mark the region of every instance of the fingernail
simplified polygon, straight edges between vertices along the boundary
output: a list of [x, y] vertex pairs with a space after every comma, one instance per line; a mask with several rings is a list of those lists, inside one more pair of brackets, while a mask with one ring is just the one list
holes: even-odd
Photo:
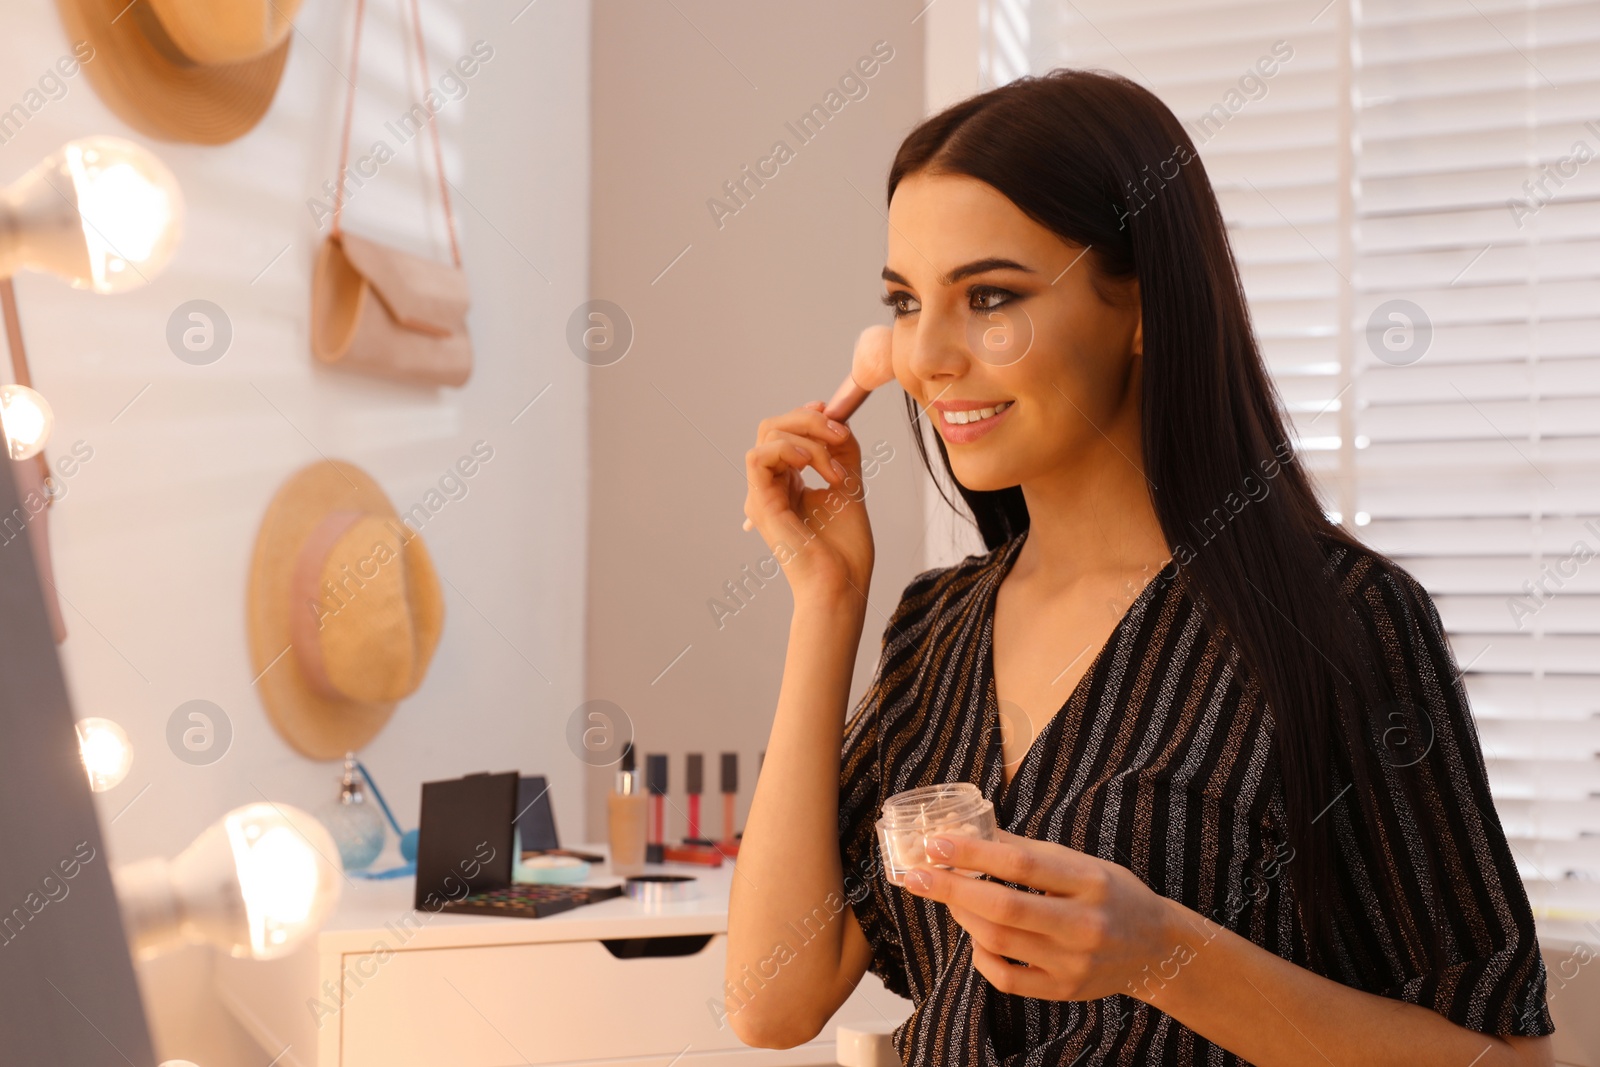
[[846, 477], [847, 471], [839, 461], [833, 459], [832, 464], [832, 468], [837, 475], [842, 479]]
[[926, 873], [919, 869], [912, 869], [905, 874], [904, 879], [906, 887], [914, 891], [925, 892], [929, 887], [929, 879]]
[[842, 424], [829, 418], [828, 423], [829, 428], [838, 436], [843, 437], [847, 435], [847, 428]]
[[926, 850], [929, 854], [941, 859], [949, 859], [953, 852], [953, 845], [947, 838], [937, 836], [926, 838]]

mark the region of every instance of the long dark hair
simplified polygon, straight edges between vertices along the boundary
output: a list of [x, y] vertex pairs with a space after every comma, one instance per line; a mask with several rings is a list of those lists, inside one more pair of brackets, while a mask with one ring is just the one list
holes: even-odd
[[[1123, 77], [1097, 72], [1061, 69], [972, 96], [925, 120], [902, 142], [887, 180], [889, 199], [903, 178], [917, 172], [960, 174], [989, 184], [1041, 225], [1088, 252], [1086, 260], [1101, 278], [1137, 279], [1143, 312], [1142, 450], [1152, 501], [1181, 578], [1207, 617], [1237, 640], [1244, 667], [1274, 715], [1274, 743], [1294, 859], [1285, 865], [1315, 957], [1332, 948], [1334, 918], [1326, 896], [1335, 871], [1332, 819], [1318, 820], [1339, 799], [1335, 773], [1351, 785], [1358, 813], [1372, 814], [1370, 780], [1383, 777], [1371, 723], [1374, 709], [1393, 702], [1375, 655], [1333, 578], [1327, 549], [1341, 545], [1372, 552], [1326, 516], [1291, 444], [1277, 394], [1259, 352], [1218, 203], [1189, 134], [1159, 98]], [[1029, 517], [1020, 485], [992, 491], [969, 490], [956, 479], [941, 437], [934, 435], [944, 467], [991, 550], [1027, 530]], [[906, 406], [923, 463], [934, 473], [910, 395]], [[1235, 513], [1222, 502], [1248, 493], [1251, 501]], [[1249, 488], [1250, 479], [1272, 483], [1259, 499]]]

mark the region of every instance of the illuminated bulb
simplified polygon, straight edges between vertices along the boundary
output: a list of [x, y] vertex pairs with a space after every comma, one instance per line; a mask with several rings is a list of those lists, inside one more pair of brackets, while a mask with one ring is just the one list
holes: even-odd
[[54, 273], [77, 287], [104, 293], [120, 292], [147, 282], [171, 259], [182, 233], [182, 196], [174, 176], [148, 149], [119, 138], [96, 136], [67, 143], [0, 194], [0, 277], [10, 276], [22, 267]]
[[10, 457], [14, 460], [30, 459], [44, 448], [53, 427], [53, 412], [49, 404], [40, 393], [30, 388], [15, 384], [0, 385], [0, 424], [3, 428]]
[[76, 728], [81, 756], [92, 792], [103, 792], [115, 787], [126, 778], [133, 760], [133, 749], [127, 734], [118, 724], [108, 719], [93, 717], [77, 721]]
[[304, 812], [283, 804], [257, 803], [233, 810], [206, 830], [174, 860], [150, 859], [116, 871], [114, 877], [129, 938], [137, 954], [146, 958], [187, 942], [207, 942], [237, 957], [271, 959], [284, 956], [317, 931], [338, 900], [341, 872], [336, 844], [319, 821]]

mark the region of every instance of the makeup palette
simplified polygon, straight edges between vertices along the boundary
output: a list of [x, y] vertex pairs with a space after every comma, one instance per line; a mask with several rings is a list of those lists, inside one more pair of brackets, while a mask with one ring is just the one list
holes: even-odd
[[540, 918], [624, 894], [622, 885], [599, 886], [562, 884], [514, 884], [471, 894], [460, 899], [447, 902], [439, 910], [446, 912], [528, 918]]

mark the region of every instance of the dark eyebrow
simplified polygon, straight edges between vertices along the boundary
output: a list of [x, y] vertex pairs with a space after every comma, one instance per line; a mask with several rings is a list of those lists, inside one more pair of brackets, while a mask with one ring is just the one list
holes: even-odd
[[[952, 285], [966, 277], [997, 270], [1012, 270], [1030, 273], [1034, 273], [1032, 269], [1012, 260], [998, 257], [991, 257], [971, 262], [959, 267], [952, 271], [949, 276], [941, 279], [941, 284]], [[885, 267], [881, 275], [884, 280], [911, 288], [909, 281], [892, 269]]]

